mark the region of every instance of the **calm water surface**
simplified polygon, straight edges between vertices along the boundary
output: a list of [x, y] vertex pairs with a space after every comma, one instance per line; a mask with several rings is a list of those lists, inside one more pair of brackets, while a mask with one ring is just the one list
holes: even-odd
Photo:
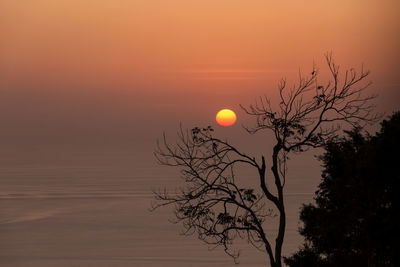
[[[209, 252], [208, 247], [193, 237], [183, 237], [179, 235], [180, 226], [167, 223], [172, 217], [168, 208], [151, 213], [149, 209], [152, 199], [151, 190], [162, 187], [175, 187], [179, 182], [173, 171], [162, 168], [149, 159], [139, 163], [134, 155], [115, 152], [111, 153], [69, 153], [55, 157], [50, 154], [31, 152], [22, 157], [20, 153], [0, 155], [0, 266], [195, 266], [234, 266], [234, 262], [219, 249]], [[292, 171], [298, 175], [287, 183], [287, 197], [288, 225], [284, 250], [286, 254], [294, 252], [303, 239], [297, 234], [298, 222], [298, 211], [301, 204], [312, 201], [313, 193], [318, 182], [318, 163], [312, 162], [308, 166], [293, 162]], [[244, 245], [239, 266], [262, 266], [266, 261], [266, 255]], [[310, 168], [315, 169], [313, 178], [303, 173], [310, 173]]]

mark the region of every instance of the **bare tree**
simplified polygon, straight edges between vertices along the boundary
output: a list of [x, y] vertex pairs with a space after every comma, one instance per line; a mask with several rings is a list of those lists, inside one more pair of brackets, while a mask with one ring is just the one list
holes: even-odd
[[[314, 66], [310, 75], [303, 77], [300, 73], [297, 85], [288, 88], [284, 79], [279, 84], [280, 103], [274, 107], [268, 97], [260, 98], [259, 102], [246, 108], [242, 106], [243, 111], [256, 118], [255, 127], [244, 127], [250, 133], [265, 130], [272, 131], [276, 141], [272, 149], [272, 158], [269, 166], [272, 172], [271, 178], [267, 173], [267, 163], [263, 155], [259, 160], [242, 152], [229, 143], [213, 136], [213, 130], [210, 126], [206, 128], [195, 128], [190, 131], [180, 128], [177, 144], [169, 144], [164, 136], [155, 153], [157, 160], [163, 165], [179, 167], [186, 185], [171, 194], [166, 191], [155, 192], [156, 201], [153, 205], [153, 209], [163, 206], [174, 205], [176, 223], [182, 223], [185, 235], [197, 234], [199, 239], [213, 246], [223, 246], [226, 252], [236, 260], [239, 254], [232, 242], [237, 238], [245, 239], [256, 248], [267, 253], [271, 267], [282, 266], [282, 247], [285, 234], [286, 220], [284, 198], [288, 153], [300, 153], [310, 148], [322, 147], [327, 141], [333, 141], [340, 133], [340, 124], [347, 123], [353, 126], [373, 122], [378, 118], [373, 112], [374, 106], [370, 103], [376, 96], [363, 96], [364, 91], [371, 84], [364, 81], [370, 72], [362, 70], [358, 73], [354, 69], [346, 70], [343, 77], [339, 77], [339, 67], [333, 62], [331, 54], [327, 54], [326, 59], [330, 72], [331, 80], [323, 84], [317, 82], [318, 72]], [[244, 165], [249, 166], [257, 171], [259, 187], [255, 188], [240, 187], [234, 169]], [[274, 242], [268, 238], [264, 227], [268, 218], [278, 216], [279, 220], [278, 230]], [[269, 178], [274, 183], [266, 183]], [[274, 206], [274, 210], [267, 207]]]

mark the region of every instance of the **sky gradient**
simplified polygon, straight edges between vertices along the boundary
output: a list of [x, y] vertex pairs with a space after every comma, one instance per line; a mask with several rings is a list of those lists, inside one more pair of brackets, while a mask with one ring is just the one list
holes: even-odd
[[[196, 240], [179, 238], [177, 227], [167, 223], [170, 214], [168, 210], [150, 215], [150, 189], [178, 183], [177, 170], [167, 170], [156, 164], [153, 154], [157, 139], [165, 132], [172, 141], [181, 123], [186, 128], [211, 125], [219, 137], [228, 139], [242, 151], [259, 158], [262, 152], [268, 160], [273, 138], [263, 133], [249, 136], [241, 125], [252, 125], [253, 120], [244, 114], [239, 105], [249, 106], [261, 95], [276, 99], [278, 81], [285, 76], [289, 86], [296, 82], [298, 73], [310, 74], [314, 63], [320, 72], [320, 81], [328, 78], [324, 54], [330, 51], [342, 70], [354, 67], [372, 70], [368, 80], [374, 82], [367, 91], [380, 96], [376, 99], [377, 111], [389, 114], [400, 108], [400, 0], [311, 0], [307, 1], [231, 0], [0, 0], [0, 197], [7, 200], [0, 202], [0, 228], [2, 253], [11, 266], [25, 266], [29, 263], [44, 266], [65, 266], [70, 263], [79, 266], [109, 266], [110, 260], [129, 266], [136, 262], [142, 266], [159, 266], [167, 261], [172, 266], [187, 266], [186, 260], [195, 259], [200, 267], [220, 261], [220, 267], [234, 264], [221, 253], [212, 259], [206, 247]], [[298, 233], [298, 210], [302, 203], [311, 201], [320, 177], [320, 163], [314, 159], [314, 151], [295, 158], [289, 165], [289, 179], [285, 188], [288, 198], [288, 229], [285, 253], [293, 252], [302, 241]], [[235, 110], [238, 122], [230, 127], [218, 126], [214, 119], [217, 111], [224, 108]], [[247, 256], [253, 263], [244, 266], [259, 266], [265, 255], [253, 253]], [[190, 253], [182, 257], [182, 247], [190, 249]]]
[[[209, 125], [217, 126], [222, 136], [242, 140], [247, 137], [240, 125], [251, 125], [252, 120], [242, 112], [238, 104], [249, 105], [260, 96], [276, 97], [277, 83], [284, 76], [290, 85], [296, 82], [299, 70], [308, 75], [315, 63], [323, 78], [328, 76], [323, 54], [331, 51], [342, 70], [352, 67], [358, 69], [363, 65], [372, 72], [369, 78], [373, 83], [368, 92], [380, 94], [376, 102], [379, 111], [389, 113], [399, 108], [400, 90], [399, 60], [400, 28], [397, 12], [400, 8], [399, 1], [344, 0], [326, 1], [303, 1], [183, 0], [156, 1], [152, 0], [86, 1], [64, 0], [54, 1], [50, 0], [26, 1], [2, 0], [0, 5], [0, 120], [2, 127], [0, 134], [0, 145], [4, 151], [25, 151], [48, 150], [58, 156], [62, 151], [122, 149], [137, 151], [137, 158], [153, 163], [152, 152], [156, 141], [163, 131], [174, 134], [181, 122], [186, 127]], [[214, 115], [222, 108], [231, 108], [238, 114], [237, 124], [227, 129], [218, 127]], [[258, 139], [248, 139], [252, 143], [257, 143]]]

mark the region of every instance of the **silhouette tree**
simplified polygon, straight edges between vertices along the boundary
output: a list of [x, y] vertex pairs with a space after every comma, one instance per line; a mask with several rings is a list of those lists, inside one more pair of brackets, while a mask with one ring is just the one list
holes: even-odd
[[321, 158], [324, 164], [324, 170], [322, 176], [322, 181], [316, 194], [316, 204], [303, 206], [300, 217], [304, 224], [300, 231], [306, 240], [305, 246], [285, 261], [290, 266], [395, 266], [395, 256], [398, 251], [397, 238], [398, 234], [398, 204], [395, 195], [396, 182], [400, 179], [400, 169], [396, 155], [400, 149], [400, 112], [396, 112], [388, 121], [383, 121], [381, 130], [375, 137], [363, 136], [358, 128], [348, 133], [348, 137], [337, 143], [331, 142], [327, 144], [325, 153]]
[[[333, 62], [331, 54], [327, 54], [326, 59], [331, 79], [324, 84], [317, 82], [318, 72], [314, 66], [309, 76], [299, 75], [299, 82], [293, 87], [287, 87], [285, 79], [280, 81], [279, 86], [280, 104], [273, 106], [267, 96], [248, 108], [242, 106], [243, 110], [256, 119], [254, 127], [244, 128], [250, 133], [266, 130], [272, 131], [275, 138], [271, 161], [267, 163], [263, 155], [259, 160], [242, 152], [228, 142], [214, 136], [212, 127], [195, 128], [190, 131], [181, 129], [176, 144], [169, 144], [165, 136], [158, 144], [155, 155], [160, 164], [180, 168], [186, 186], [173, 193], [165, 191], [155, 192], [156, 201], [153, 205], [153, 209], [163, 206], [174, 205], [176, 223], [182, 223], [185, 235], [197, 234], [199, 239], [210, 245], [224, 247], [226, 253], [236, 260], [239, 255], [233, 243], [236, 238], [244, 238], [256, 248], [268, 254], [270, 266], [282, 266], [282, 247], [284, 239], [286, 223], [284, 196], [288, 154], [301, 152], [310, 148], [321, 147], [340, 133], [340, 123], [348, 123], [353, 126], [363, 123], [372, 122], [376, 117], [372, 113], [374, 107], [370, 103], [375, 96], [362, 96], [369, 83], [364, 82], [369, 72], [362, 69], [358, 73], [354, 69], [346, 70], [343, 77], [339, 81], [339, 67]], [[240, 178], [236, 177], [235, 168], [247, 166], [257, 171], [259, 187], [254, 188], [240, 187], [238, 182]], [[268, 218], [278, 216], [279, 220], [278, 231], [274, 242], [268, 238], [264, 227]], [[272, 170], [272, 176], [267, 175], [267, 166]], [[273, 205], [274, 210], [268, 209], [268, 205]], [[274, 183], [267, 183], [268, 179]]]

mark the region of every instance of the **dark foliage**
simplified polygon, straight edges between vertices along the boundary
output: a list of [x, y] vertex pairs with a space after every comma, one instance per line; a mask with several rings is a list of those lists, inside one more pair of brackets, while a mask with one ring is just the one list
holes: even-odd
[[306, 243], [303, 248], [284, 261], [290, 266], [395, 266], [395, 256], [398, 249], [397, 239], [399, 222], [396, 216], [398, 204], [395, 195], [396, 186], [395, 182], [400, 179], [400, 167], [398, 159], [398, 154], [400, 150], [400, 112], [396, 112], [389, 120], [382, 122], [380, 131], [374, 137], [361, 135], [359, 128], [347, 133], [348, 137], [337, 143], [331, 142], [326, 147], [326, 152], [321, 158], [324, 164], [324, 170], [322, 176], [322, 181], [316, 194], [316, 205], [303, 205], [300, 218], [304, 225], [300, 232], [305, 237]]

